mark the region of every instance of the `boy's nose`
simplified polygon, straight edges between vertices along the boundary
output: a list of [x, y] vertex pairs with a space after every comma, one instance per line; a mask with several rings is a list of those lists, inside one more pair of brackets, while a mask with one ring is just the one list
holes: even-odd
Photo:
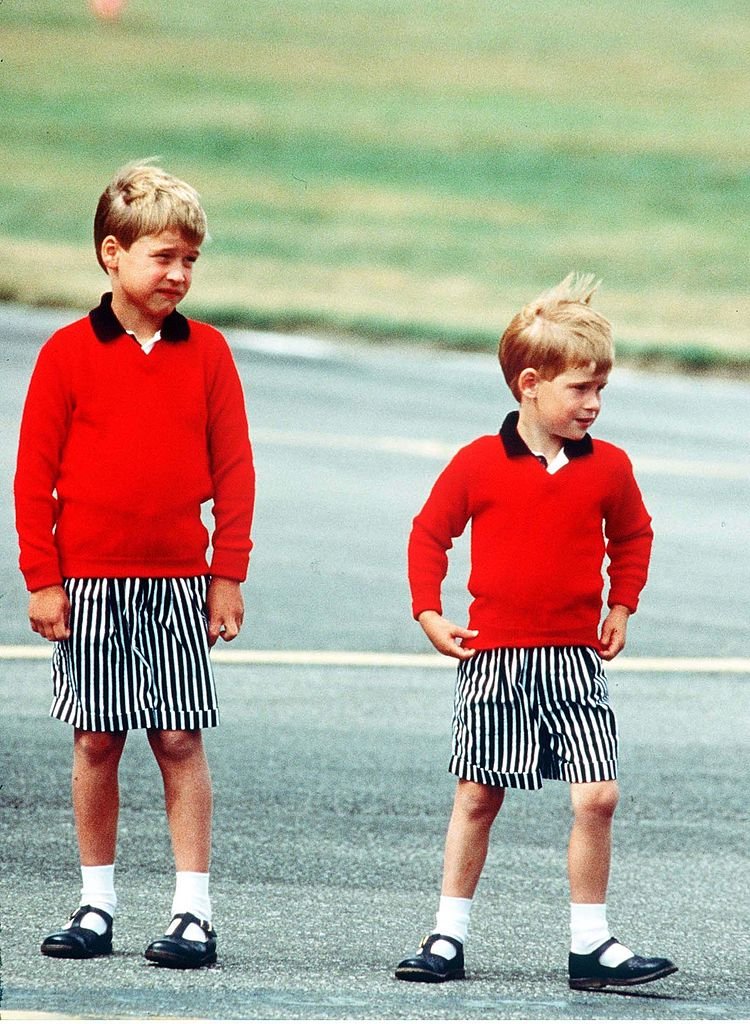
[[598, 412], [601, 407], [601, 397], [597, 394], [588, 397], [586, 403], [586, 409], [593, 412]]
[[186, 277], [187, 272], [181, 264], [172, 264], [169, 268], [167, 276], [172, 280], [179, 281], [183, 281]]

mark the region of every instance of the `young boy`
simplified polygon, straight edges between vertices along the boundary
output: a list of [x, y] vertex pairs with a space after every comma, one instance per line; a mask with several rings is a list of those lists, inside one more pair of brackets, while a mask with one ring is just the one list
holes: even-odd
[[[568, 852], [571, 911], [570, 988], [595, 989], [654, 981], [678, 970], [668, 959], [639, 957], [611, 936], [606, 915], [612, 819], [617, 802], [617, 732], [602, 665], [623, 650], [629, 615], [635, 612], [646, 578], [652, 540], [650, 521], [624, 451], [589, 436], [614, 359], [610, 323], [591, 309], [592, 279], [570, 276], [515, 315], [500, 341], [499, 357], [506, 381], [521, 408], [507, 416], [498, 435], [480, 437], [459, 452], [438, 479], [422, 511], [415, 518], [409, 544], [409, 573], [414, 615], [437, 650], [459, 660], [450, 769], [459, 779], [445, 846], [443, 881], [435, 931], [395, 971], [403, 981], [438, 982], [464, 977], [464, 950], [472, 901], [487, 854], [490, 830], [508, 789], [539, 789], [543, 778], [569, 782], [574, 818]], [[462, 628], [442, 617], [441, 584], [447, 570], [447, 551], [471, 520], [470, 628]], [[604, 554], [609, 558], [609, 611], [600, 630]]]
[[[186, 318], [175, 309], [188, 292], [207, 226], [196, 190], [154, 166], [132, 164], [120, 170], [99, 199], [94, 226], [95, 253], [112, 286], [92, 313], [55, 333], [42, 348], [30, 384], [21, 427], [15, 489], [21, 568], [30, 594], [29, 615], [32, 630], [55, 643], [52, 666], [54, 698], [50, 714], [74, 727], [72, 793], [82, 875], [81, 905], [63, 928], [45, 939], [40, 950], [47, 956], [81, 959], [111, 953], [115, 907], [114, 869], [119, 805], [118, 767], [129, 729], [144, 729], [161, 773], [176, 869], [172, 919], [165, 933], [145, 950], [146, 959], [167, 967], [196, 968], [217, 960], [208, 884], [211, 843], [212, 787], [200, 730], [218, 724], [218, 708], [208, 650], [219, 638], [235, 639], [244, 620], [240, 585], [247, 573], [254, 494], [254, 472], [242, 389], [228, 346], [216, 329]], [[201, 504], [212, 498], [214, 523], [210, 566], [206, 559], [208, 534], [201, 520]]]

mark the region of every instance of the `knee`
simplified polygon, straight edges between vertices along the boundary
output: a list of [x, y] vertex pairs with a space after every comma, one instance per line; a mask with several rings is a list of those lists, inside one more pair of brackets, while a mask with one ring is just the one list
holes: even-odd
[[578, 819], [585, 819], [606, 822], [613, 818], [619, 799], [619, 791], [616, 781], [597, 783], [586, 783], [575, 786], [572, 793], [572, 803], [574, 815]]
[[88, 766], [93, 767], [104, 765], [112, 761], [119, 761], [126, 737], [126, 733], [111, 733], [79, 731], [75, 734], [74, 746], [75, 756], [85, 762]]
[[201, 753], [202, 749], [202, 737], [200, 731], [170, 730], [154, 730], [149, 732], [149, 741], [155, 756], [160, 763], [168, 762], [175, 764], [184, 762]]
[[491, 826], [502, 805], [505, 790], [498, 787], [488, 786], [466, 781], [460, 781], [456, 796], [456, 805], [464, 819], [473, 824]]

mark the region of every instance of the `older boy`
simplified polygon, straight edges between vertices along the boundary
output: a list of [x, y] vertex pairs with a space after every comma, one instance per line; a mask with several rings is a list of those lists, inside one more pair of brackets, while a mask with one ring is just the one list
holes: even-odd
[[[446, 840], [443, 881], [435, 931], [395, 969], [397, 979], [434, 983], [464, 977], [464, 948], [473, 896], [487, 855], [490, 831], [508, 788], [538, 790], [544, 778], [570, 782], [574, 818], [568, 852], [571, 907], [570, 988], [593, 989], [650, 982], [678, 970], [668, 959], [639, 957], [611, 936], [606, 916], [612, 820], [617, 802], [617, 731], [602, 664], [623, 650], [629, 616], [635, 611], [646, 579], [652, 539], [650, 520], [624, 451], [589, 437], [614, 358], [610, 324], [590, 307], [593, 279], [569, 277], [516, 315], [501, 339], [499, 356], [504, 376], [520, 408], [507, 416], [498, 435], [481, 437], [461, 450], [443, 472], [414, 523], [409, 545], [409, 573], [414, 615], [437, 650], [459, 660], [450, 769], [459, 779]], [[471, 520], [470, 628], [463, 629], [443, 617], [440, 593], [450, 547]], [[609, 611], [600, 630], [604, 554], [609, 557]]]
[[[119, 806], [118, 767], [129, 729], [144, 729], [161, 772], [176, 869], [172, 919], [165, 935], [148, 946], [144, 956], [161, 966], [196, 968], [217, 959], [208, 887], [213, 793], [200, 730], [218, 724], [218, 710], [208, 648], [219, 638], [236, 638], [244, 619], [240, 584], [247, 572], [254, 491], [254, 471], [241, 385], [226, 340], [213, 327], [184, 318], [175, 308], [188, 292], [207, 226], [198, 195], [192, 187], [151, 165], [128, 165], [117, 174], [99, 200], [94, 227], [96, 255], [113, 289], [88, 316], [56, 332], [42, 348], [31, 380], [22, 421], [15, 486], [21, 569], [30, 593], [29, 614], [32, 630], [56, 644], [53, 656], [53, 716], [73, 726], [73, 800], [82, 874], [81, 903], [66, 925], [42, 942], [44, 955], [80, 959], [111, 953], [115, 906], [114, 869]], [[214, 525], [210, 566], [206, 560], [208, 534], [201, 521], [201, 503], [213, 498]]]

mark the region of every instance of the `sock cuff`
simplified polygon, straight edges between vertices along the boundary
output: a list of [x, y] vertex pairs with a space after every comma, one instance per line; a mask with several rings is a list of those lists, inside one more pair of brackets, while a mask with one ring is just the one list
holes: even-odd
[[607, 920], [607, 903], [597, 904], [570, 903], [570, 914], [571, 926], [586, 928], [590, 928], [605, 925]]
[[468, 935], [472, 899], [445, 896], [441, 895], [436, 920], [436, 929], [438, 933], [451, 937], [465, 944]]
[[117, 898], [114, 886], [114, 864], [93, 866], [81, 865], [81, 876], [82, 880], [81, 895], [81, 905], [92, 905], [112, 915], [117, 905]]
[[212, 915], [212, 907], [209, 892], [210, 872], [177, 871], [174, 896], [172, 906], [172, 914], [190, 912], [210, 922]]

